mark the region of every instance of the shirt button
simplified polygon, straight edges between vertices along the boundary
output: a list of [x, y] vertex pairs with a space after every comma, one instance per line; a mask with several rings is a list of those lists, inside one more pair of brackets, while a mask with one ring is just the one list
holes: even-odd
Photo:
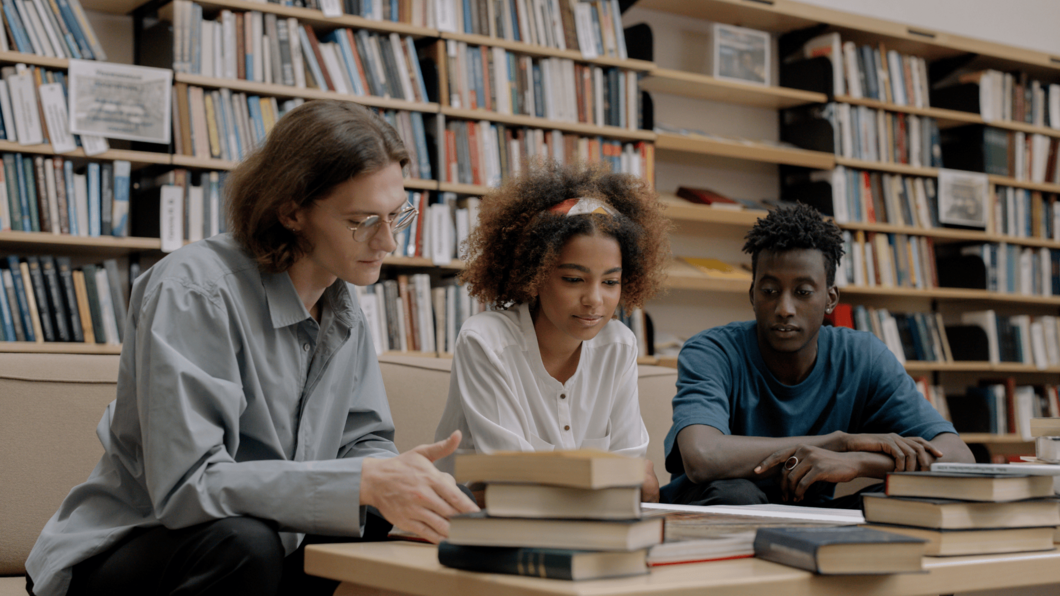
[[564, 426], [564, 430], [567, 431], [571, 430], [569, 425], [565, 425], [567, 426]]
[[560, 397], [561, 399], [565, 399], [566, 398], [566, 394], [561, 394]]
[[307, 352], [310, 350], [310, 346], [309, 343], [305, 343], [304, 345], [303, 343], [303, 349], [306, 353]]

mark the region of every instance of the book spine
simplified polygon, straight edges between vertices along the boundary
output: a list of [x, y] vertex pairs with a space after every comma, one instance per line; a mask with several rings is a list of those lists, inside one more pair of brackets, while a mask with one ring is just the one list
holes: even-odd
[[438, 560], [442, 565], [453, 568], [474, 571], [556, 579], [573, 580], [573, 572], [574, 552], [558, 552], [547, 549], [525, 548], [498, 548], [455, 545], [443, 541], [438, 548]]
[[70, 319], [70, 334], [74, 342], [85, 342], [77, 298], [77, 294], [71, 270], [69, 257], [57, 257], [55, 261], [58, 272], [58, 280], [61, 290], [65, 309]]
[[55, 333], [58, 341], [67, 342], [71, 341], [71, 335], [69, 325], [69, 320], [59, 285], [58, 275], [56, 271], [54, 258], [50, 256], [41, 256], [40, 261], [40, 268], [42, 272], [47, 292], [47, 300], [51, 308], [55, 324]]
[[95, 265], [86, 265], [82, 267], [83, 273], [85, 290], [95, 343], [100, 344], [106, 344], [107, 340], [101, 306], [99, 289], [97, 287], [97, 278], [96, 273], [97, 269]]
[[33, 298], [36, 304], [40, 327], [44, 341], [49, 342], [56, 342], [56, 335], [53, 323], [52, 311], [49, 305], [44, 279], [41, 269], [39, 258], [35, 256], [28, 256], [25, 263], [29, 274], [29, 279], [32, 286]]
[[15, 331], [12, 309], [8, 299], [8, 294], [6, 290], [5, 277], [0, 272], [0, 328], [2, 328], [4, 341], [17, 341], [18, 337]]
[[818, 573], [818, 566], [816, 556], [816, 549], [798, 542], [789, 541], [782, 537], [760, 529], [756, 535], [754, 543], [755, 556], [762, 559]]

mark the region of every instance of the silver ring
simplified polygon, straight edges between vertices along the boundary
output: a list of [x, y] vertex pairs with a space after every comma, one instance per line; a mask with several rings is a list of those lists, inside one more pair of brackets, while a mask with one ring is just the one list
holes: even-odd
[[798, 465], [799, 461], [797, 457], [793, 455], [786, 460], [785, 466], [785, 470], [790, 472]]

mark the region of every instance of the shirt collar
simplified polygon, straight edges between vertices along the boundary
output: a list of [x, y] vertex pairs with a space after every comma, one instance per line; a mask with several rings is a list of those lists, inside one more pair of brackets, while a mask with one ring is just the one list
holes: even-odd
[[[302, 321], [311, 317], [297, 293], [292, 281], [286, 272], [272, 274], [262, 274], [262, 283], [265, 290], [270, 316], [274, 329], [285, 327]], [[334, 283], [326, 289], [322, 297], [324, 307], [335, 314], [337, 320], [347, 326], [352, 324], [355, 303], [350, 293], [347, 283], [337, 278]]]

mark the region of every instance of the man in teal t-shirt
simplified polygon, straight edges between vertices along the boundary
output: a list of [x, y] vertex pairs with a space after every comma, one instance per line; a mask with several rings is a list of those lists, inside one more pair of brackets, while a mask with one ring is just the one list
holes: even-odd
[[974, 461], [973, 455], [954, 430], [921, 395], [894, 355], [874, 335], [845, 328], [822, 327], [824, 316], [835, 308], [840, 294], [834, 283], [836, 266], [843, 253], [840, 230], [805, 204], [779, 208], [757, 222], [748, 234], [744, 250], [752, 255], [753, 279], [749, 297], [757, 320], [732, 324], [704, 331], [687, 342], [678, 358], [678, 392], [673, 401], [674, 423], [665, 440], [666, 467], [675, 477], [661, 492], [665, 502], [700, 505], [787, 502], [817, 506], [856, 506], [857, 500], [831, 500], [833, 484], [861, 477], [883, 478], [890, 471], [927, 469], [933, 461]]

